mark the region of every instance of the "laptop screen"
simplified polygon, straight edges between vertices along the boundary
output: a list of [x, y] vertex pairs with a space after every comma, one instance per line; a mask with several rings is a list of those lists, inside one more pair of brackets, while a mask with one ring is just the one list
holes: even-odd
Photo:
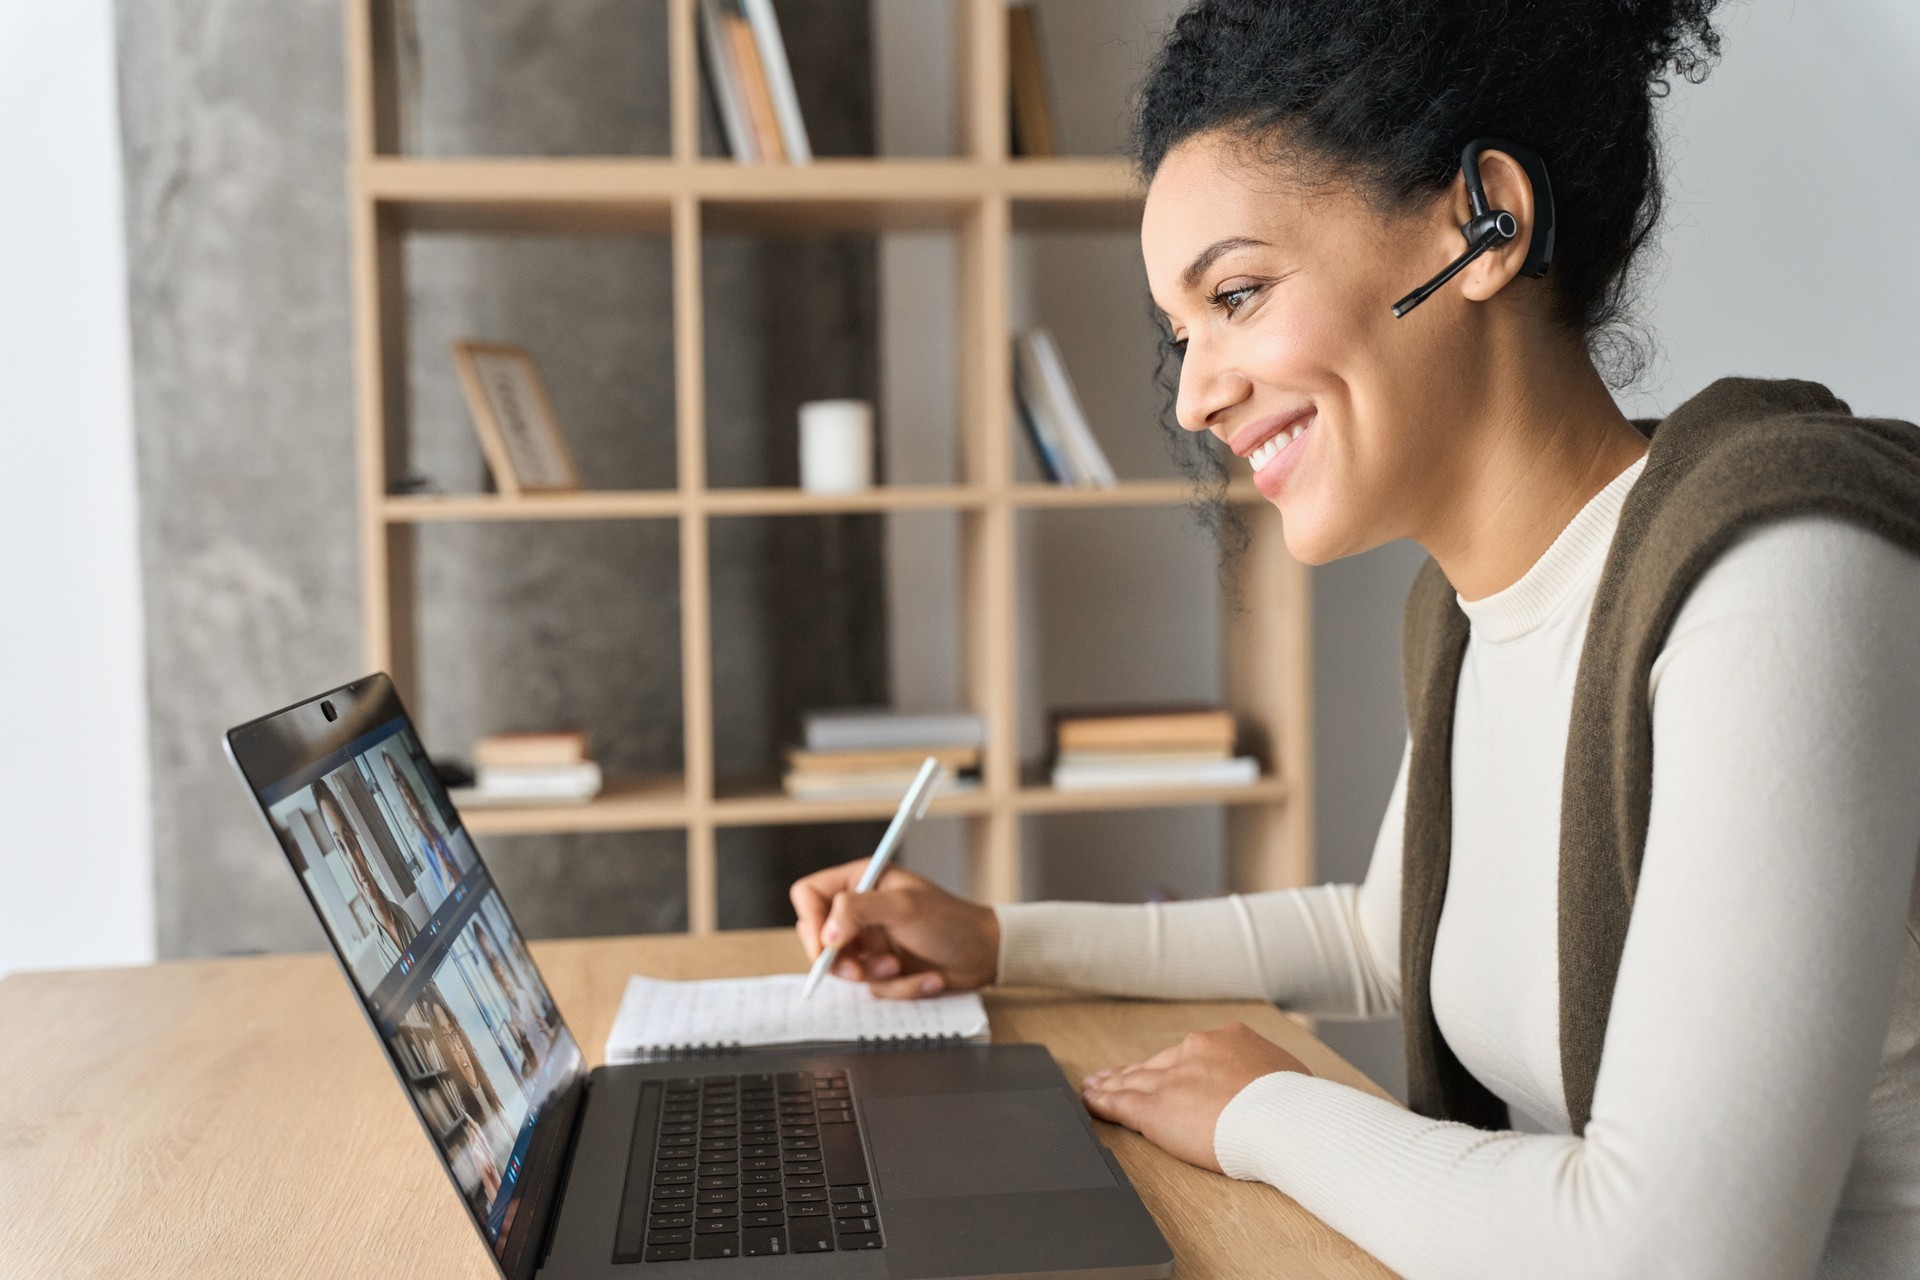
[[[582, 1070], [581, 1056], [484, 866], [389, 686], [384, 697], [353, 699], [351, 689], [334, 696], [355, 714], [343, 716], [331, 740], [288, 752], [290, 730], [276, 735], [281, 751], [249, 749], [245, 734], [274, 724], [275, 716], [233, 732], [234, 750], [438, 1149], [496, 1258], [502, 1255], [524, 1199], [528, 1155], [539, 1119]], [[263, 779], [253, 771], [263, 760], [294, 766], [282, 776]], [[378, 723], [366, 723], [368, 710], [396, 713]], [[317, 701], [280, 714], [287, 717], [317, 708]]]

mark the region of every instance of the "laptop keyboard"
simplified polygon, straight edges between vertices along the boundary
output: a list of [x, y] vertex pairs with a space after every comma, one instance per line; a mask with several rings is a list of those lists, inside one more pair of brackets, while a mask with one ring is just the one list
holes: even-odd
[[[834, 1069], [808, 1072], [677, 1077], [646, 1086], [636, 1125], [634, 1152], [616, 1239], [615, 1262], [670, 1262], [883, 1248], [883, 1238], [846, 1071]], [[653, 1135], [642, 1133], [655, 1111], [647, 1095], [657, 1088], [659, 1100]], [[650, 1146], [653, 1154], [651, 1169], [643, 1161]]]

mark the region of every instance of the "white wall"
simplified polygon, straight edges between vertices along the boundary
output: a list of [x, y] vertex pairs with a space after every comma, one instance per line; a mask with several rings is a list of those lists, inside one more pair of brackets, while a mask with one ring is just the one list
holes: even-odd
[[8, 175], [0, 205], [0, 385], [8, 388], [0, 428], [0, 849], [0, 971], [141, 962], [153, 959], [153, 907], [145, 706], [112, 0], [30, 0], [0, 5], [0, 172]]
[[1666, 263], [1645, 309], [1662, 357], [1628, 401], [1632, 413], [1668, 409], [1715, 378], [1730, 373], [1823, 380], [1859, 413], [1920, 418], [1920, 321], [1914, 310], [1920, 286], [1920, 79], [1920, 7], [1911, 0], [1853, 0], [1841, 5], [1752, 0], [1721, 10], [1724, 58], [1703, 85], [1678, 84], [1664, 114], [1669, 134], [1668, 226], [1662, 242]]

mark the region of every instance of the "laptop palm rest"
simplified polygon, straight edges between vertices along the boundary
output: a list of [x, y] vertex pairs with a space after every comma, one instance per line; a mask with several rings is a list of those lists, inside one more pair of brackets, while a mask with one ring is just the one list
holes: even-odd
[[1097, 1145], [1089, 1140], [1086, 1126], [1058, 1088], [882, 1097], [867, 1101], [862, 1109], [882, 1194], [893, 1201], [981, 1195], [1030, 1194], [1110, 1188], [1117, 1183]]

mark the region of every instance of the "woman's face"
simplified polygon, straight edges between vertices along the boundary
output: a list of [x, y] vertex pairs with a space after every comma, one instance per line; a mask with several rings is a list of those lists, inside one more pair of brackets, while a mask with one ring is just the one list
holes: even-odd
[[375, 899], [377, 888], [351, 828], [336, 805], [322, 802], [319, 809], [335, 845], [348, 867], [351, 876], [360, 892], [372, 903]]
[[1215, 434], [1247, 466], [1260, 493], [1281, 510], [1289, 552], [1304, 563], [1324, 563], [1418, 531], [1447, 491], [1457, 398], [1451, 391], [1473, 373], [1461, 348], [1473, 337], [1458, 290], [1431, 298], [1405, 321], [1393, 318], [1391, 304], [1447, 262], [1445, 210], [1388, 218], [1368, 207], [1349, 186], [1333, 182], [1309, 191], [1238, 139], [1211, 132], [1188, 139], [1168, 154], [1152, 182], [1145, 205], [1141, 240], [1151, 292], [1184, 349], [1176, 413], [1182, 428]]

